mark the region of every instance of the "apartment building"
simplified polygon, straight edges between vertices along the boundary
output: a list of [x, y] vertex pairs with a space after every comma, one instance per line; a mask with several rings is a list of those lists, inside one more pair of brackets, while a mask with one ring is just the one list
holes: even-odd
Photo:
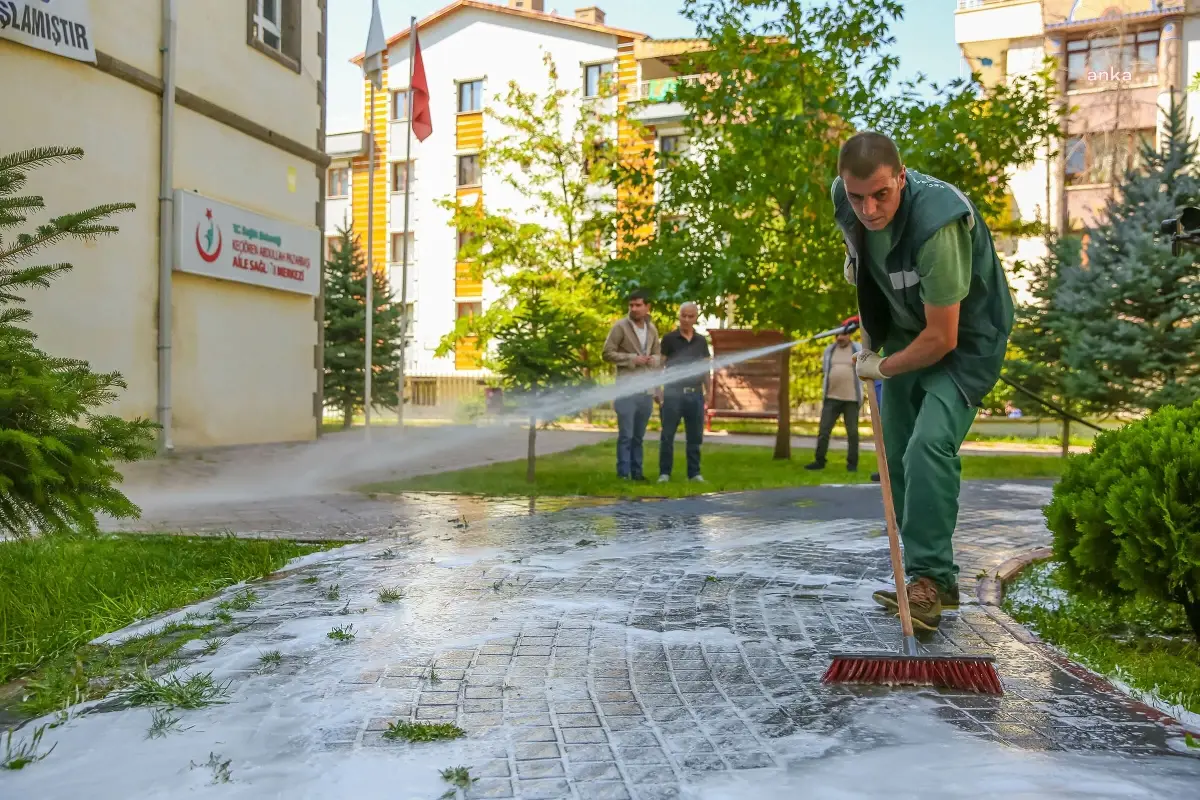
[[[1066, 122], [1066, 139], [1056, 144], [1057, 158], [1041, 161], [1012, 175], [1012, 194], [1016, 214], [1024, 221], [1042, 220], [1061, 232], [1077, 231], [1095, 223], [1115, 190], [1113, 177], [1137, 162], [1138, 142], [1158, 143], [1164, 122], [1160, 109], [1168, 106], [1173, 92], [1177, 101], [1193, 100], [1186, 90], [1191, 76], [1200, 69], [1200, 1], [1191, 0], [958, 0], [955, 20], [956, 36], [966, 67], [981, 73], [987, 85], [1039, 70], [1045, 57], [1054, 57], [1058, 96], [1073, 110]], [[1037, 258], [1045, 252], [1040, 239], [1008, 243], [1008, 255], [1025, 259]], [[1188, 114], [1194, 121], [1200, 112], [1200, 102], [1189, 102]]]
[[[464, 203], [485, 202], [500, 209], [522, 206], [513, 188], [481, 172], [478, 154], [493, 122], [484, 112], [513, 80], [527, 91], [541, 91], [548, 83], [543, 57], [549, 52], [558, 69], [560, 86], [591, 103], [606, 79], [616, 85], [616, 97], [608, 100], [623, 108], [632, 104], [654, 147], [668, 151], [684, 147], [682, 109], [668, 101], [673, 82], [690, 78], [675, 74], [679, 55], [699, 46], [692, 40], [653, 41], [645, 34], [615, 26], [600, 7], [579, 8], [568, 16], [546, 11], [543, 0], [506, 0], [498, 3], [457, 0], [417, 23], [430, 100], [433, 134], [423, 142], [412, 139], [411, 161], [405, 163], [409, 61], [409, 28], [388, 38], [384, 92], [376, 92], [375, 114], [372, 119], [364, 81], [364, 128], [375, 136], [375, 218], [367, 220], [368, 157], [365, 150], [329, 152], [338, 161], [331, 165], [329, 184], [350, 159], [349, 202], [356, 232], [365, 246], [368, 224], [373, 228], [374, 263], [388, 270], [394, 293], [399, 298], [404, 237], [408, 237], [408, 298], [412, 315], [406, 365], [410, 403], [415, 407], [440, 405], [480, 390], [487, 376], [473, 343], [461, 340], [452, 356], [437, 358], [434, 350], [460, 317], [478, 313], [496, 298], [493, 287], [470, 277], [468, 266], [457, 262], [458, 235], [440, 201], [457, 196]], [[408, 230], [404, 226], [404, 187], [411, 182]], [[611, 132], [620, 141], [633, 141], [630, 125]]]
[[135, 202], [137, 210], [114, 217], [120, 233], [91, 243], [67, 243], [42, 254], [46, 261], [70, 261], [76, 269], [28, 300], [40, 346], [54, 355], [86, 359], [98, 371], [119, 371], [129, 384], [110, 409], [121, 416], [157, 418], [165, 425], [162, 446], [181, 448], [314, 439], [321, 419], [321, 234], [325, 203], [324, 100], [326, 0], [223, 0], [214, 3], [167, 0], [17, 0], [0, 5], [0, 74], [4, 75], [6, 116], [0, 127], [0, 154], [49, 144], [83, 148], [85, 160], [34, 172], [25, 190], [45, 197], [48, 213], [59, 214], [110, 202]]

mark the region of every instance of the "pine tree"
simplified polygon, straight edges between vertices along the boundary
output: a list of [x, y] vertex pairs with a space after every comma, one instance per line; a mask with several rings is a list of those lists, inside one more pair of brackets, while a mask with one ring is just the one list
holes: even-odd
[[[325, 267], [324, 371], [324, 395], [326, 405], [342, 412], [344, 428], [350, 428], [355, 413], [363, 409], [365, 401], [365, 337], [366, 305], [365, 260], [358, 238], [350, 228], [341, 228], [334, 250]], [[395, 411], [399, 402], [399, 345], [402, 332], [403, 310], [394, 302], [386, 277], [377, 271], [374, 276], [373, 293], [372, 406]]]
[[1106, 206], [1104, 223], [1089, 231], [1086, 265], [1077, 262], [1064, 270], [1055, 303], [1066, 317], [1067, 342], [1061, 358], [1068, 369], [1067, 388], [1072, 397], [1108, 412], [1153, 410], [1166, 405], [1187, 406], [1200, 397], [1200, 273], [1194, 249], [1173, 257], [1169, 241], [1158, 232], [1163, 219], [1176, 216], [1178, 207], [1200, 203], [1200, 183], [1196, 171], [1197, 143], [1191, 136], [1183, 107], [1171, 102], [1161, 153], [1145, 142], [1139, 149], [1143, 167], [1127, 172], [1120, 181], [1119, 192]]
[[[13, 534], [95, 532], [97, 512], [124, 519], [138, 516], [140, 510], [114, 487], [122, 478], [113, 463], [135, 461], [153, 454], [154, 422], [138, 419], [130, 421], [98, 412], [127, 386], [118, 373], [93, 373], [86, 361], [51, 356], [36, 347], [36, 335], [22, 325], [31, 319], [31, 311], [20, 306], [28, 289], [47, 288], [52, 280], [74, 268], [68, 263], [16, 266], [40, 250], [71, 239], [91, 241], [119, 230], [105, 220], [135, 206], [122, 203], [102, 205], [52, 218], [33, 229], [9, 239], [0, 234], [0, 530]], [[32, 170], [84, 157], [78, 148], [45, 147], [0, 156], [0, 233], [21, 226], [46, 207], [42, 197], [18, 195]]]
[[[1071, 394], [1072, 372], [1065, 361], [1065, 353], [1070, 343], [1071, 319], [1058, 305], [1057, 299], [1067, 265], [1079, 264], [1080, 247], [1077, 237], [1058, 238], [1051, 236], [1047, 239], [1048, 251], [1044, 258], [1031, 264], [1018, 263], [1015, 272], [1026, 280], [1027, 289], [1033, 300], [1015, 307], [1015, 322], [1010, 340], [1010, 347], [1015, 353], [1005, 362], [1004, 375], [1035, 394], [1078, 416], [1098, 409]], [[1041, 405], [1023, 393], [1015, 398], [1021, 408], [1037, 408]], [[1067, 453], [1070, 436], [1070, 420], [1063, 420], [1063, 453]], [[1058, 415], [1054, 409], [1046, 408], [1044, 413]]]

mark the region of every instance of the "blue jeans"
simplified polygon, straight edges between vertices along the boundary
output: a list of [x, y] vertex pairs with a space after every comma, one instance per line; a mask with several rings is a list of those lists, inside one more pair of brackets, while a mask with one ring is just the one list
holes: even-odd
[[617, 456], [617, 474], [619, 478], [629, 478], [640, 479], [644, 477], [643, 468], [643, 441], [645, 432], [653, 410], [653, 399], [651, 395], [642, 393], [614, 400], [614, 407], [618, 423]]
[[661, 410], [662, 430], [660, 440], [659, 474], [668, 476], [672, 473], [674, 450], [674, 440], [681, 418], [685, 426], [687, 470], [688, 477], [693, 478], [700, 475], [701, 449], [704, 411], [703, 393], [699, 391], [685, 393], [681, 391], [668, 391], [664, 395]]

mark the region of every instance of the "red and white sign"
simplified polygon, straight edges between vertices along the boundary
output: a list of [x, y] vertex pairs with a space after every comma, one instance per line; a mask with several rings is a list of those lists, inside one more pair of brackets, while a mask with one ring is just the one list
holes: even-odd
[[321, 235], [318, 230], [273, 219], [187, 191], [175, 190], [174, 195], [175, 246], [175, 270], [314, 296], [320, 293], [321, 259]]

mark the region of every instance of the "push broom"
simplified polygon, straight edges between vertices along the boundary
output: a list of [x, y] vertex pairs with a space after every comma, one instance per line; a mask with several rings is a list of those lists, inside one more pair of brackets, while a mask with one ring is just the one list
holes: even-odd
[[943, 655], [919, 652], [914, 632], [907, 593], [905, 575], [882, 432], [882, 424], [874, 384], [868, 384], [867, 389], [888, 536], [903, 638], [901, 652], [837, 653], [822, 679], [824, 683], [861, 684], [893, 686], [932, 686], [989, 694], [1004, 694], [992, 656]]

